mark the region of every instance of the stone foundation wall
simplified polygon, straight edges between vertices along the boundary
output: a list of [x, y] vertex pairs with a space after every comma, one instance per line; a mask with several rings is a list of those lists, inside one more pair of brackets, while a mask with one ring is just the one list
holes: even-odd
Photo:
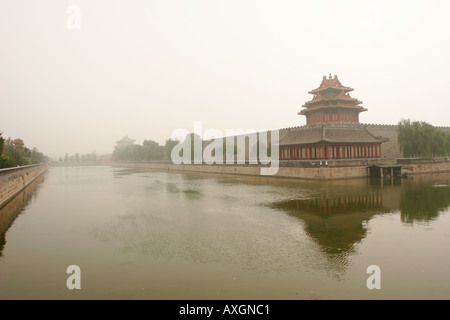
[[33, 165], [13, 168], [1, 169], [0, 172], [0, 207], [5, 204], [32, 182], [51, 166], [48, 164], [42, 164], [38, 165]]
[[402, 172], [404, 172], [410, 174], [424, 174], [439, 173], [450, 172], [450, 161], [442, 161], [444, 162], [428, 163], [406, 164], [402, 164]]
[[[357, 161], [353, 165], [343, 166], [324, 166], [310, 167], [288, 166], [280, 166], [277, 173], [274, 175], [264, 177], [274, 177], [300, 179], [325, 180], [350, 179], [355, 178], [365, 178], [369, 177], [368, 166], [376, 163], [362, 164]], [[152, 169], [165, 171], [198, 172], [220, 174], [233, 174], [242, 175], [261, 176], [261, 165], [208, 165], [204, 164], [192, 165], [183, 164], [177, 165], [168, 162], [164, 163], [124, 162], [107, 163], [107, 165], [115, 166]], [[433, 173], [450, 172], [450, 162], [442, 162], [440, 163], [424, 163], [418, 164], [402, 165], [402, 171], [411, 174]]]
[[[207, 165], [203, 164], [193, 165], [187, 165], [183, 164], [177, 165], [170, 163], [124, 163], [112, 163], [108, 165], [116, 166], [153, 169], [168, 171], [195, 172], [199, 172], [221, 174], [235, 174], [242, 175], [261, 176], [261, 171], [262, 166], [256, 165]], [[367, 177], [367, 166], [354, 166], [350, 167], [312, 167], [308, 168], [302, 167], [280, 167], [275, 175], [264, 177], [276, 177], [300, 179], [326, 180], [339, 179], [358, 178]]]

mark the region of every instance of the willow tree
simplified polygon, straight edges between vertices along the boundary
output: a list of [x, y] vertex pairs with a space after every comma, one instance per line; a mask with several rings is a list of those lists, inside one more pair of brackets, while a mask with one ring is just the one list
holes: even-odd
[[398, 142], [401, 150], [405, 157], [427, 157], [444, 156], [450, 154], [450, 134], [423, 121], [412, 121], [408, 119], [402, 119], [398, 124]]

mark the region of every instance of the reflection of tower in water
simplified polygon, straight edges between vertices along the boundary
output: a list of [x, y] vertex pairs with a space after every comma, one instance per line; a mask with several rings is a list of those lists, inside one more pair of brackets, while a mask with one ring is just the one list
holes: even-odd
[[374, 215], [392, 212], [392, 199], [388, 199], [388, 207], [384, 202], [384, 198], [395, 197], [400, 194], [397, 186], [386, 188], [372, 187], [363, 181], [353, 184], [333, 183], [314, 198], [286, 200], [272, 203], [270, 207], [282, 210], [291, 216], [301, 220], [305, 232], [318, 246], [324, 254], [326, 269], [338, 273], [345, 273], [349, 263], [349, 257], [357, 252], [357, 245], [367, 236], [367, 223]]
[[383, 208], [383, 199], [381, 193], [372, 193], [374, 194], [354, 195], [349, 195], [338, 198], [330, 198], [326, 197], [298, 200], [294, 200], [297, 209], [310, 210], [319, 213], [341, 213], [365, 210], [369, 208]]

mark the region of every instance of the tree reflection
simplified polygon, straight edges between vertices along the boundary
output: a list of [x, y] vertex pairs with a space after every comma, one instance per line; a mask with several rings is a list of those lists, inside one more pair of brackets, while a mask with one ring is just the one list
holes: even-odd
[[405, 186], [402, 191], [402, 195], [400, 203], [401, 221], [405, 223], [411, 224], [415, 222], [427, 222], [435, 219], [449, 207], [450, 197], [450, 187], [445, 184], [436, 184], [429, 185], [431, 184], [409, 185]]
[[426, 222], [434, 220], [449, 207], [450, 197], [450, 175], [441, 174], [438, 178], [431, 176], [418, 176], [396, 183], [384, 183], [362, 180], [358, 183], [348, 184], [337, 182], [331, 182], [315, 197], [277, 201], [270, 204], [272, 208], [281, 210], [292, 216], [301, 220], [306, 234], [317, 244], [328, 260], [329, 266], [336, 270], [345, 270], [349, 256], [357, 253], [357, 246], [368, 234], [367, 222], [375, 216], [380, 214], [400, 212], [400, 222], [410, 224], [417, 222]]

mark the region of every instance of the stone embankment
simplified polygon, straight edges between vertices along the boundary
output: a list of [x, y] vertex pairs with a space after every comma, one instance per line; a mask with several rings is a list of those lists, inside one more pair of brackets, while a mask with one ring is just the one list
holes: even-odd
[[[394, 159], [390, 160], [382, 159], [370, 159], [372, 160], [322, 161], [295, 161], [281, 162], [277, 173], [271, 176], [274, 177], [300, 179], [327, 180], [361, 178], [367, 178], [369, 175], [368, 167], [372, 165], [387, 164], [398, 164], [402, 166], [402, 172], [410, 174], [421, 174], [450, 172], [450, 161], [446, 161], [425, 163], [416, 163], [402, 164]], [[181, 164], [177, 165], [170, 162], [113, 162], [105, 165], [137, 168], [163, 170], [167, 171], [196, 172], [260, 176], [262, 165], [239, 165], [235, 164], [225, 165], [189, 164]]]
[[48, 164], [38, 164], [36, 165], [31, 165], [20, 167], [10, 168], [4, 169], [0, 169], [0, 208], [5, 204], [43, 173], [49, 169], [50, 165]]

